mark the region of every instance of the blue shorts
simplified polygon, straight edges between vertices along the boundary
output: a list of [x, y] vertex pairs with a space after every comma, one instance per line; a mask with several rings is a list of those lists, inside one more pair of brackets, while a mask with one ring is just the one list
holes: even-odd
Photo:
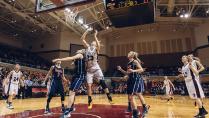
[[74, 75], [72, 79], [71, 85], [70, 86], [70, 90], [75, 92], [76, 91], [79, 89], [84, 82], [86, 78], [86, 75], [84, 74], [80, 74], [82, 75]]
[[138, 93], [143, 93], [144, 91], [144, 82], [142, 78], [141, 77], [137, 77], [135, 78], [129, 78], [127, 82], [127, 94], [130, 94], [128, 95]]
[[62, 82], [63, 81], [53, 80], [52, 80], [50, 84], [49, 90], [48, 91], [48, 95], [54, 96], [56, 94], [61, 94], [59, 95], [64, 96], [64, 88]]

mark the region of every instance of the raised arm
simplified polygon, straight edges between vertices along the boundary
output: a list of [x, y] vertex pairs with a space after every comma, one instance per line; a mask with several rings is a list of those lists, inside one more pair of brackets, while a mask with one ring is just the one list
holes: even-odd
[[97, 48], [98, 54], [100, 51], [101, 46], [100, 42], [97, 37], [98, 31], [96, 29], [94, 36], [97, 46]]
[[86, 35], [88, 34], [88, 30], [86, 30], [82, 36], [81, 39], [85, 48], [88, 48], [89, 46], [89, 45], [86, 41]]
[[75, 56], [62, 58], [60, 59], [56, 59], [52, 60], [52, 62], [61, 61], [70, 61], [81, 58], [82, 60], [83, 56], [82, 54], [76, 54]]

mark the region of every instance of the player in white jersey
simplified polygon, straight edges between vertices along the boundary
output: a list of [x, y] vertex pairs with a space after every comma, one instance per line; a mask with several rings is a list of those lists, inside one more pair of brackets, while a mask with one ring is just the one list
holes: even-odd
[[200, 117], [204, 117], [207, 113], [208, 115], [208, 113], [203, 106], [201, 99], [205, 97], [204, 93], [199, 80], [199, 74], [196, 68], [192, 64], [192, 63], [188, 61], [188, 57], [187, 56], [183, 56], [182, 59], [183, 64], [184, 64], [182, 68], [182, 74], [179, 76], [184, 78], [185, 82], [190, 98], [195, 100], [199, 108], [199, 113], [195, 116], [193, 116], [197, 118]]
[[88, 91], [88, 108], [91, 109], [92, 107], [92, 90], [93, 78], [97, 79], [99, 83], [100, 84], [107, 95], [109, 102], [112, 102], [112, 97], [110, 95], [109, 90], [104, 80], [104, 76], [100, 67], [98, 63], [98, 54], [100, 53], [100, 49], [101, 45], [100, 42], [97, 37], [98, 32], [96, 30], [94, 35], [95, 41], [94, 41], [89, 45], [86, 41], [86, 36], [88, 32], [88, 29], [83, 35], [81, 38], [83, 42], [83, 44], [86, 49], [86, 53], [87, 69], [87, 75]]
[[[205, 70], [204, 66], [202, 65], [199, 58], [193, 56], [195, 55], [191, 54], [190, 54], [186, 57], [188, 57], [188, 61], [191, 62], [192, 65], [197, 69], [198, 73], [199, 73]], [[195, 101], [194, 105], [197, 106], [196, 102]]]
[[12, 101], [14, 97], [18, 94], [19, 84], [21, 83], [19, 83], [22, 78], [22, 72], [20, 70], [20, 65], [18, 64], [16, 64], [14, 70], [11, 71], [7, 77], [7, 81], [6, 79], [8, 86], [7, 92], [8, 96], [9, 96], [7, 102], [8, 100], [8, 104], [7, 108], [11, 109], [15, 109], [14, 108], [12, 104]]
[[173, 100], [173, 95], [172, 97], [173, 93], [173, 90], [174, 92], [175, 88], [173, 84], [168, 78], [166, 75], [164, 78], [164, 83], [162, 88], [165, 88], [166, 92], [167, 101], [170, 102], [168, 101]]

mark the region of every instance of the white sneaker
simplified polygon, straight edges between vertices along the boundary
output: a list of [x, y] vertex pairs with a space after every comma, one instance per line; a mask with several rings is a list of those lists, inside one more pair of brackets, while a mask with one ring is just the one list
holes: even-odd
[[71, 113], [70, 112], [66, 115], [64, 115], [64, 118], [70, 118], [71, 117]]
[[14, 109], [13, 105], [8, 105], [7, 108], [10, 109]]

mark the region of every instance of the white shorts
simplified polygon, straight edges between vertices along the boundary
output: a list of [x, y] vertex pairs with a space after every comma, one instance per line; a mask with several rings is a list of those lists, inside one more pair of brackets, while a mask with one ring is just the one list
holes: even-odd
[[173, 89], [170, 87], [166, 87], [166, 94], [167, 96], [172, 95], [173, 95]]
[[93, 79], [102, 80], [104, 79], [104, 76], [101, 70], [102, 69], [89, 69], [91, 70], [87, 71], [87, 82], [88, 84], [92, 84], [93, 83]]
[[192, 77], [187, 77], [186, 79], [185, 77], [185, 82], [188, 92], [189, 95], [191, 99], [204, 98], [205, 96], [199, 80], [199, 78], [196, 78], [192, 79]]
[[[9, 84], [6, 90], [5, 90], [7, 94], [7, 91], [9, 95], [17, 95], [18, 94], [18, 90], [19, 88], [18, 84], [10, 83], [10, 87]], [[8, 91], [8, 89], [9, 89], [9, 90]]]

